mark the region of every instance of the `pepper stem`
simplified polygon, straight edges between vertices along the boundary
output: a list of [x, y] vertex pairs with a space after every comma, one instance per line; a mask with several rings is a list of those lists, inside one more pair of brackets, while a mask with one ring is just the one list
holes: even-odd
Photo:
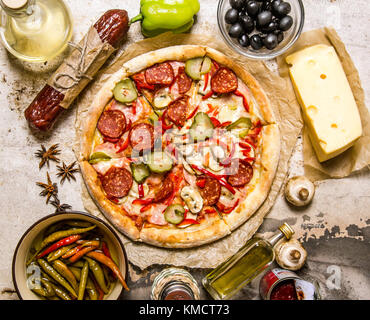
[[129, 22], [129, 26], [134, 23], [140, 21], [142, 21], [144, 18], [142, 14], [141, 13], [131, 19]]

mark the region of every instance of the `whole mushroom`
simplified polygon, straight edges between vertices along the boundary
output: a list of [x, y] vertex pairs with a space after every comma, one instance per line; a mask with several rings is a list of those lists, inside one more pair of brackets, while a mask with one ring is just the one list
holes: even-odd
[[311, 202], [315, 192], [315, 187], [313, 183], [309, 179], [304, 176], [295, 176], [290, 179], [287, 184], [285, 190], [285, 196], [288, 202], [294, 205], [299, 207], [307, 205]]
[[275, 250], [276, 257], [276, 261], [282, 268], [294, 271], [298, 270], [302, 268], [305, 262], [307, 257], [307, 253], [299, 241], [295, 239], [290, 239], [290, 240], [282, 243], [277, 246]]

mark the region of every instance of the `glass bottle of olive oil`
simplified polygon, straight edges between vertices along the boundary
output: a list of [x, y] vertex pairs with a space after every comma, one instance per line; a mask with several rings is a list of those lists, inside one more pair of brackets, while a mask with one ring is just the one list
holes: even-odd
[[273, 247], [284, 237], [289, 240], [294, 233], [293, 229], [285, 222], [283, 225], [279, 227], [279, 231], [269, 239], [267, 240], [257, 237], [251, 239], [234, 255], [220, 265], [205, 277], [202, 281], [203, 285], [213, 298], [219, 300], [223, 300], [228, 299], [238, 292], [243, 287], [251, 281], [274, 261], [275, 256]]
[[1, 25], [0, 34], [2, 43], [10, 53], [22, 60], [30, 62], [44, 62], [52, 59], [60, 54], [67, 48], [68, 42], [72, 36], [72, 19], [69, 10], [62, 0], [0, 0], [1, 18]]

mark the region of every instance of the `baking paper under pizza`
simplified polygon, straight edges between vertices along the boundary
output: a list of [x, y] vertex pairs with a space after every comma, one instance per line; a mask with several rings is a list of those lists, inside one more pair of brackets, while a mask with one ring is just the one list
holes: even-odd
[[83, 176], [91, 196], [107, 218], [122, 232], [131, 239], [162, 247], [175, 248], [188, 248], [212, 242], [225, 236], [247, 221], [266, 199], [278, 165], [280, 149], [280, 134], [268, 98], [253, 76], [221, 53], [208, 47], [187, 45], [170, 47], [147, 53], [125, 63], [120, 70], [108, 79], [96, 96], [83, 121], [82, 149], [80, 163]]

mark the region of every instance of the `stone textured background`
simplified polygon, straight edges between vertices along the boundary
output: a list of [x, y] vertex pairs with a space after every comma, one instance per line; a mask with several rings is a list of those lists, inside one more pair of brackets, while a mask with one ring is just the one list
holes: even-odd
[[[72, 146], [74, 135], [75, 108], [71, 108], [60, 120], [50, 136], [32, 135], [22, 113], [43, 85], [50, 74], [53, 63], [42, 66], [38, 72], [34, 72], [35, 66], [25, 65], [8, 54], [4, 48], [0, 45], [0, 104], [2, 108], [0, 122], [0, 202], [2, 206], [0, 214], [0, 300], [18, 298], [12, 291], [11, 265], [14, 250], [20, 238], [30, 225], [42, 217], [55, 211], [51, 205], [45, 205], [45, 199], [39, 196], [40, 188], [34, 183], [46, 181], [46, 174], [48, 170], [54, 183], [58, 182], [60, 201], [71, 205], [76, 210], [84, 210], [80, 197], [81, 178], [77, 175], [77, 182], [66, 182], [61, 186], [57, 177], [55, 164], [51, 163], [50, 168], [38, 169], [38, 160], [34, 155], [42, 143], [47, 147], [58, 142], [62, 151], [59, 158], [67, 163], [74, 161]], [[307, 264], [298, 274], [306, 279], [319, 282], [323, 299], [368, 299], [370, 292], [370, 174], [367, 170], [345, 179], [337, 180], [328, 180], [318, 183], [314, 202], [307, 208], [298, 210], [290, 207], [281, 195], [259, 231], [266, 236], [276, 229], [282, 221], [280, 217], [292, 224], [307, 250], [309, 255]], [[370, 74], [368, 70], [370, 47], [369, 38], [370, 20], [369, 15], [370, 3], [366, 0], [304, 0], [306, 15], [305, 31], [326, 26], [334, 26], [345, 44], [359, 72], [365, 90], [367, 106], [370, 107]], [[139, 12], [139, 0], [65, 0], [71, 9], [74, 20], [74, 41], [79, 41], [88, 29], [104, 11], [113, 8], [126, 8], [131, 18]], [[146, 270], [140, 270], [130, 264], [130, 277], [129, 284], [132, 288], [129, 295], [122, 297], [130, 299], [148, 299], [152, 280], [164, 266], [153, 266]], [[217, 10], [217, 0], [201, 0], [201, 9], [192, 32], [196, 33], [217, 32], [216, 14]], [[258, 278], [240, 292], [235, 299], [258, 299]], [[290, 176], [302, 173], [301, 143], [299, 140], [291, 164]], [[130, 29], [127, 41], [123, 48], [142, 38], [138, 23]], [[192, 273], [198, 281], [210, 270], [193, 270]], [[201, 298], [209, 298], [203, 289]], [[272, 60], [269, 64], [272, 68], [276, 65]], [[336, 275], [337, 282], [332, 281]]]

